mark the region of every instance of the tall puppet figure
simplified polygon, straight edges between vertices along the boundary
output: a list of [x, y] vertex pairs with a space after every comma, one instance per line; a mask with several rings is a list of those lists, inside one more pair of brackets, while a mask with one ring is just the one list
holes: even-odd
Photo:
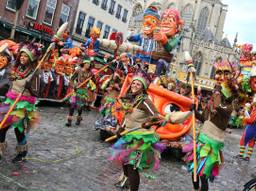
[[160, 23], [160, 16], [158, 12], [157, 4], [153, 3], [145, 10], [143, 17], [143, 23], [142, 34], [138, 34], [129, 36], [128, 39], [129, 41], [134, 42], [138, 42], [141, 47], [142, 45], [142, 51], [137, 54], [137, 57], [141, 58], [142, 62], [144, 63], [148, 63], [152, 62], [151, 57], [152, 52], [155, 51], [157, 42], [153, 39], [153, 33], [154, 31]]
[[82, 45], [86, 48], [85, 52], [87, 56], [96, 56], [99, 50], [100, 42], [98, 38], [100, 37], [100, 32], [101, 32], [99, 28], [95, 27], [93, 27], [90, 32], [90, 38], [86, 40], [86, 42]]
[[[173, 8], [169, 8], [171, 9], [166, 9], [161, 16], [161, 20], [160, 27], [156, 30], [154, 32], [154, 38], [158, 43], [157, 51], [153, 53], [153, 57], [159, 60], [156, 67], [156, 72], [157, 76], [161, 76], [160, 75], [159, 73], [163, 72], [168, 75], [168, 71], [164, 71], [163, 63], [164, 59], [169, 62], [172, 60], [175, 51], [174, 51], [180, 42], [182, 37], [182, 33], [180, 33], [183, 24], [183, 20], [181, 20], [178, 10], [177, 10]], [[169, 66], [166, 67], [169, 68]]]
[[[213, 109], [210, 115], [210, 119], [205, 119], [199, 112], [195, 111], [196, 118], [202, 121], [203, 125], [201, 129], [198, 137], [197, 146], [197, 162], [198, 166], [197, 171], [197, 180], [195, 183], [192, 176], [193, 185], [195, 190], [200, 190], [200, 179], [201, 181], [201, 191], [208, 191], [208, 179], [212, 180], [218, 175], [220, 168], [223, 164], [224, 160], [222, 152], [224, 145], [225, 130], [226, 130], [231, 113], [238, 105], [236, 98], [236, 89], [235, 82], [233, 78], [232, 68], [230, 62], [220, 60], [214, 65], [216, 70], [215, 78], [217, 83], [212, 95], [213, 104], [212, 107]], [[189, 165], [189, 169], [192, 173], [194, 166], [193, 163], [193, 155], [187, 158], [192, 163]]]
[[154, 34], [154, 39], [162, 44], [165, 50], [169, 53], [180, 43], [182, 36], [182, 34], [180, 34], [181, 28], [183, 24], [183, 20], [181, 20], [178, 10], [177, 10], [173, 8], [169, 8], [171, 9], [166, 9], [163, 13], [161, 17], [160, 29], [155, 31]]
[[26, 133], [27, 134], [29, 130], [36, 121], [37, 117], [35, 104], [36, 104], [35, 90], [33, 80], [32, 76], [41, 52], [38, 45], [32, 44], [25, 44], [20, 48], [18, 57], [12, 71], [11, 79], [13, 80], [13, 84], [11, 88], [6, 95], [6, 100], [0, 108], [0, 121], [1, 121], [9, 109], [11, 104], [13, 104], [18, 95], [23, 92], [22, 96], [9, 116], [3, 126], [0, 130], [0, 156], [1, 158], [6, 147], [6, 142], [5, 142], [7, 130], [11, 127], [15, 128], [14, 129], [17, 141], [17, 148], [16, 146], [17, 153], [16, 157], [11, 161], [15, 162], [22, 161], [27, 154], [28, 149]]

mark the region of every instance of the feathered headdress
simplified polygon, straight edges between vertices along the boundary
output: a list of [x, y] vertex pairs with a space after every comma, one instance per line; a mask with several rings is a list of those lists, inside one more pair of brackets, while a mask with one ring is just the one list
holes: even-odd
[[221, 60], [219, 60], [214, 63], [214, 67], [216, 71], [219, 70], [227, 70], [232, 72], [232, 64], [230, 62]]
[[144, 89], [147, 89], [150, 83], [150, 80], [146, 73], [142, 72], [138, 72], [140, 73], [137, 73], [133, 76], [132, 81], [136, 80], [140, 81], [143, 85]]
[[20, 49], [19, 51], [20, 53], [25, 52], [28, 56], [31, 62], [33, 62], [39, 58], [41, 56], [42, 52], [43, 45], [38, 43], [25, 43], [20, 45]]

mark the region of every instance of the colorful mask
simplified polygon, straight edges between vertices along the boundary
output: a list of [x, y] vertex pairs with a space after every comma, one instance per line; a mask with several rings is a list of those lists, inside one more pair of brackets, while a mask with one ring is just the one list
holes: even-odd
[[218, 60], [214, 65], [216, 71], [215, 74], [215, 79], [218, 84], [225, 83], [226, 83], [233, 77], [232, 70], [230, 63], [227, 61]]
[[145, 10], [144, 14], [143, 25], [143, 33], [147, 36], [151, 35], [152, 33], [153, 35], [153, 32], [157, 27], [160, 23], [160, 16], [156, 7], [152, 6], [150, 6]]
[[160, 31], [165, 34], [166, 34], [167, 37], [171, 37], [178, 33], [180, 31], [180, 27], [183, 25], [183, 21], [180, 19], [180, 15], [178, 11], [175, 9], [172, 8], [170, 9], [165, 10], [163, 14], [162, 15], [160, 27]]
[[6, 56], [2, 55], [0, 55], [0, 70], [1, 70], [7, 66], [8, 62], [8, 58]]
[[55, 72], [60, 75], [62, 75], [64, 71], [64, 63], [63, 59], [59, 58], [56, 63], [55, 68]]

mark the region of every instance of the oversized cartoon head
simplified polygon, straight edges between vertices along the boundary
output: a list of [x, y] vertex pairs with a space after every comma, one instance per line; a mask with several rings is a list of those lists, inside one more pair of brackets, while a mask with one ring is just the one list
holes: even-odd
[[178, 33], [180, 30], [184, 22], [181, 20], [179, 11], [173, 8], [169, 8], [171, 9], [166, 9], [163, 13], [161, 18], [160, 31], [165, 34], [166, 34], [167, 37], [171, 37]]
[[147, 36], [153, 35], [153, 31], [159, 26], [160, 22], [160, 16], [158, 12], [158, 8], [152, 4], [145, 10], [143, 17], [143, 33]]
[[58, 58], [58, 59], [55, 66], [55, 72], [60, 75], [62, 75], [64, 72], [64, 65], [65, 67], [64, 59], [62, 57]]
[[231, 64], [227, 61], [223, 61], [222, 59], [217, 59], [214, 65], [215, 69], [215, 79], [218, 85], [219, 84], [226, 83], [233, 77]]
[[0, 53], [0, 70], [4, 69], [8, 64], [10, 61], [10, 56], [4, 53]]
[[90, 32], [90, 37], [94, 39], [100, 38], [99, 37], [101, 32], [99, 28], [95, 27], [93, 27]]

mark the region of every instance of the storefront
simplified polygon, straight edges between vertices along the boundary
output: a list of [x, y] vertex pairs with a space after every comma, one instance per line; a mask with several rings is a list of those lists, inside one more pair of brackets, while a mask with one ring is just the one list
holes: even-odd
[[[45, 45], [48, 45], [51, 41], [52, 35], [53, 37], [54, 32], [51, 28], [41, 24], [33, 22], [29, 22], [27, 26], [26, 27], [22, 26], [17, 26], [16, 28], [15, 37], [15, 41], [20, 42], [29, 41], [34, 40], [35, 42], [39, 42]], [[0, 20], [0, 32], [1, 30], [0, 36], [0, 40], [4, 39], [8, 39], [10, 38], [11, 30], [13, 26], [14, 25], [10, 23], [5, 21]]]

